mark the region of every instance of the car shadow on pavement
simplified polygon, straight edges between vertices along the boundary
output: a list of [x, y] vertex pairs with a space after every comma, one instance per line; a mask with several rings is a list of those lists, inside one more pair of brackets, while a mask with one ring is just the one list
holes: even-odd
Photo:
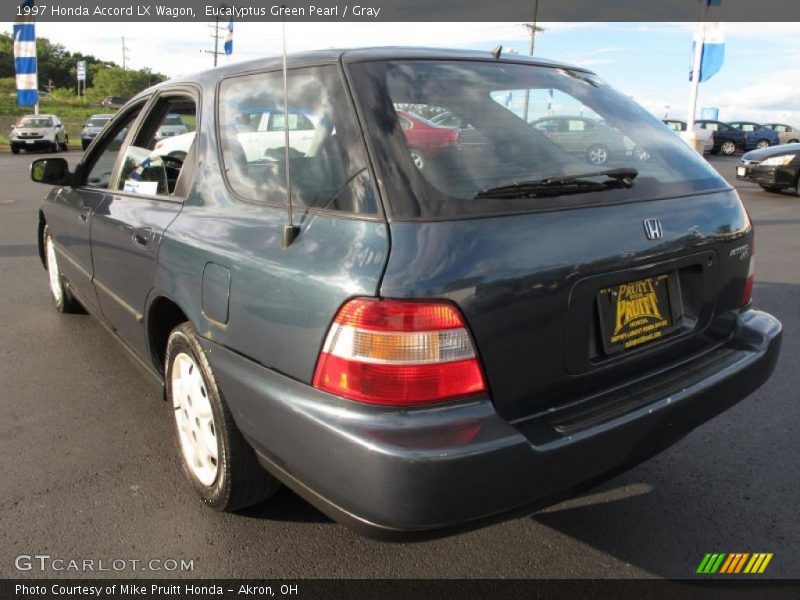
[[238, 512], [239, 515], [257, 519], [261, 519], [277, 521], [311, 523], [333, 523], [333, 521], [299, 496], [284, 486], [275, 495], [267, 501]]

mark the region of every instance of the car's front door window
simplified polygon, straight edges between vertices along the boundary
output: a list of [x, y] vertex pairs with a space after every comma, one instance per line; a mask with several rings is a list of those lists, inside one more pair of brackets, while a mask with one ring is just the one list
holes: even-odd
[[145, 101], [143, 101], [125, 112], [122, 118], [114, 123], [111, 130], [106, 133], [100, 145], [88, 160], [89, 168], [85, 183], [87, 187], [98, 189], [107, 189], [121, 148], [128, 130], [143, 108]]
[[165, 97], [156, 102], [130, 145], [126, 148], [123, 162], [115, 182], [113, 189], [131, 193], [155, 196], [176, 196], [177, 185], [183, 171], [184, 163], [193, 145], [196, 133], [196, 105], [193, 98], [181, 95]]

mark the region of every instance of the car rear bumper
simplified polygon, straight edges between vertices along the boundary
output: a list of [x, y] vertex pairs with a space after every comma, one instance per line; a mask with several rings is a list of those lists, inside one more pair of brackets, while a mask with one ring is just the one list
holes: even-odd
[[487, 397], [418, 410], [400, 410], [354, 403], [319, 391], [256, 364], [212, 342], [204, 341], [210, 362], [239, 427], [270, 471], [326, 514], [369, 535], [380, 537], [405, 537], [428, 530], [471, 527], [519, 513], [525, 514], [582, 486], [642, 460], [671, 445], [699, 425], [740, 401], [766, 381], [774, 368], [780, 348], [781, 322], [766, 313], [750, 310], [738, 315], [733, 335], [724, 345], [683, 365], [651, 375], [586, 401], [573, 403], [558, 415], [551, 413], [512, 424], [500, 417]]

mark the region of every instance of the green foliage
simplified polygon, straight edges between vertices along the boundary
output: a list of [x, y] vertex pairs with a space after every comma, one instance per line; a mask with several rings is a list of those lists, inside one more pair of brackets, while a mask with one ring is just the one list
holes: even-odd
[[54, 100], [67, 101], [76, 100], [76, 88], [58, 88], [51, 91], [51, 98]]
[[101, 69], [96, 72], [94, 79], [94, 89], [102, 95], [128, 97], [132, 96], [153, 84], [163, 80], [163, 77], [152, 74], [149, 70], [125, 70], [116, 66]]
[[[87, 91], [97, 84], [96, 78], [100, 77], [102, 90], [93, 95], [101, 99], [105, 95], [130, 96], [153, 84], [167, 79], [163, 74], [153, 73], [148, 69], [124, 71], [113, 62], [101, 60], [94, 56], [78, 52], [72, 53], [60, 44], [51, 43], [47, 38], [37, 38], [38, 81], [41, 89], [51, 84], [56, 88], [73, 89], [76, 85], [76, 77], [77, 61], [84, 60], [87, 64]], [[13, 35], [8, 32], [0, 32], [0, 83], [14, 76]], [[0, 95], [4, 88], [0, 87]], [[107, 70], [112, 72], [106, 75]]]
[[16, 94], [16, 82], [14, 77], [2, 77], [0, 80], [0, 98], [4, 99], [8, 97]]

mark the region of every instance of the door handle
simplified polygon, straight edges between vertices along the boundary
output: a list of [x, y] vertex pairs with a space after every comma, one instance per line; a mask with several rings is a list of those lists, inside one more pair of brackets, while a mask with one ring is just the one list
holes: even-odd
[[152, 230], [149, 228], [140, 228], [135, 231], [133, 235], [133, 240], [136, 245], [146, 248], [152, 236]]

